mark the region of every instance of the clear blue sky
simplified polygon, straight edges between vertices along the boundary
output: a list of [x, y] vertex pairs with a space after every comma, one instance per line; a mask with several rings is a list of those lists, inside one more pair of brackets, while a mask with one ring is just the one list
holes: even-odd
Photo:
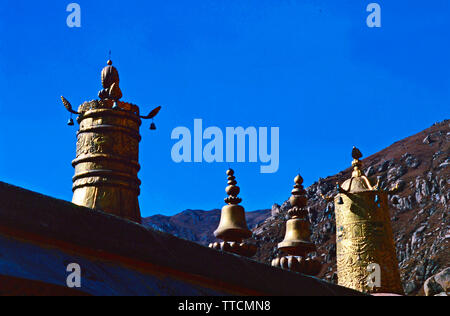
[[68, 28], [66, 7], [71, 1], [39, 1], [7, 0], [0, 5], [0, 180], [66, 200], [71, 200], [71, 181], [74, 171], [70, 163], [75, 156], [76, 129], [65, 126], [68, 116], [59, 99], [62, 94], [75, 105], [96, 98], [101, 87], [100, 72], [111, 48], [114, 65], [119, 69], [124, 100], [138, 104], [145, 113], [156, 105], [164, 105], [156, 121], [158, 129], [155, 133], [148, 130], [148, 122], [143, 124], [140, 154], [142, 189], [140, 200], [143, 216], [159, 213], [170, 215], [188, 208], [205, 210], [223, 207], [227, 163], [173, 163], [170, 153], [175, 141], [170, 138], [171, 131], [178, 126], [193, 128], [194, 118], [202, 118], [205, 126], [280, 127], [280, 168], [276, 174], [259, 173], [260, 163], [232, 163], [241, 189], [242, 204], [248, 211], [266, 208], [289, 197], [295, 175], [300, 171], [307, 185], [348, 167], [351, 161], [350, 152], [354, 144], [367, 156], [450, 116], [450, 2], [446, 0], [422, 1], [400, 0], [378, 1], [382, 9], [382, 28], [371, 29], [366, 26], [366, 5], [372, 1], [255, 0], [101, 1], [79, 0], [82, 12], [82, 28]]

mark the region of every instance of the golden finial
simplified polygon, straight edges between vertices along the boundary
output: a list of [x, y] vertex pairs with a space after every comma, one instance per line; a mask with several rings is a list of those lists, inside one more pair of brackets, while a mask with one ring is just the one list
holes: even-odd
[[234, 175], [234, 171], [230, 168], [226, 173], [228, 177], [226, 192], [228, 196], [225, 200], [226, 205], [222, 208], [220, 222], [218, 227], [214, 233], [215, 237], [224, 241], [212, 243], [208, 247], [215, 249], [229, 252], [248, 257], [253, 256], [256, 252], [256, 246], [251, 244], [246, 243], [242, 240], [252, 237], [252, 233], [247, 226], [244, 208], [240, 205], [238, 205], [242, 200], [237, 196], [240, 192], [240, 188], [235, 184], [238, 184]]
[[[375, 190], [375, 187], [372, 186], [369, 180], [362, 172], [362, 161], [360, 160], [363, 156], [360, 150], [353, 145], [352, 154], [353, 159], [352, 164], [353, 169], [351, 178], [345, 181], [341, 187], [337, 182], [337, 187], [338, 193], [346, 193], [358, 191], [371, 190]], [[342, 199], [339, 197], [339, 201]]]
[[352, 157], [357, 160], [358, 160], [363, 157], [363, 156], [359, 149], [354, 146], [353, 145], [352, 153]]
[[228, 169], [226, 173], [228, 176], [228, 185], [225, 190], [229, 197], [225, 198], [225, 202], [230, 205], [236, 205], [243, 201], [242, 200], [242, 199], [236, 196], [240, 193], [240, 187], [236, 185], [237, 183], [236, 179], [234, 175], [234, 170], [230, 168], [231, 169]]
[[119, 84], [120, 80], [118, 72], [116, 68], [112, 65], [112, 61], [109, 59], [107, 62], [107, 66], [102, 69], [101, 76], [102, 83], [103, 89], [97, 94], [101, 100], [108, 99], [114, 100], [116, 103], [122, 96], [122, 92], [120, 91]]
[[286, 231], [284, 240], [278, 244], [278, 249], [288, 254], [287, 256], [283, 256], [272, 260], [272, 266], [278, 267], [296, 272], [312, 275], [316, 275], [320, 272], [321, 266], [320, 262], [316, 260], [312, 260], [306, 257], [311, 252], [315, 251], [316, 247], [310, 240], [310, 231], [309, 222], [307, 218], [307, 201], [306, 192], [303, 186], [303, 180], [301, 176], [297, 175], [294, 180], [295, 184], [290, 199], [291, 209], [287, 212], [291, 218], [286, 222]]
[[291, 218], [305, 218], [307, 214], [305, 208], [307, 204], [306, 192], [303, 186], [303, 178], [299, 175], [297, 175], [294, 180], [295, 183], [294, 188], [291, 192], [291, 196], [289, 200], [292, 207], [288, 212], [288, 213]]
[[354, 146], [353, 145], [352, 153], [352, 157], [354, 160], [352, 161], [352, 165], [354, 168], [353, 172], [352, 173], [352, 177], [359, 177], [362, 175], [361, 171], [362, 163], [360, 160], [363, 156], [359, 149]]

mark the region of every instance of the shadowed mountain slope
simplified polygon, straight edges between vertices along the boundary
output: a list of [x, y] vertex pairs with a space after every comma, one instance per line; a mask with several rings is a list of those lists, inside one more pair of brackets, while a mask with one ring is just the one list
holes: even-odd
[[[173, 216], [156, 215], [145, 218], [143, 218], [143, 225], [158, 230], [172, 234], [178, 237], [199, 243], [205, 245], [207, 245], [215, 240], [213, 233], [217, 227], [220, 220], [220, 210], [216, 209], [211, 211], [193, 210], [186, 210]], [[270, 210], [257, 210], [259, 211], [247, 212], [246, 214], [247, 224], [250, 229], [252, 229], [270, 216]]]
[[[450, 190], [450, 120], [445, 120], [417, 134], [404, 139], [363, 160], [363, 170], [374, 185], [379, 177], [382, 188], [394, 188], [397, 183], [400, 191], [390, 197], [391, 218], [403, 286], [407, 295], [423, 294], [422, 286], [425, 280], [450, 265], [449, 228]], [[309, 201], [308, 203], [312, 234], [312, 241], [318, 245], [318, 252], [311, 257], [320, 257], [324, 267], [320, 275], [321, 278], [336, 282], [336, 230], [333, 203], [326, 203], [320, 195], [336, 195], [336, 182], [342, 183], [351, 176], [351, 167], [335, 175], [322, 179], [311, 185], [307, 190]], [[287, 212], [290, 206], [288, 200], [281, 205], [275, 204], [272, 208], [272, 216], [254, 230], [254, 241], [260, 246], [256, 259], [267, 264], [278, 255], [277, 245], [284, 237]], [[352, 159], [349, 152], [349, 166]]]

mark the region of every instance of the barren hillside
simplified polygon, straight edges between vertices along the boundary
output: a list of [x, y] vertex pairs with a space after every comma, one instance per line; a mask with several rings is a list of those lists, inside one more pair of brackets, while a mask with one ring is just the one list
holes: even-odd
[[[390, 198], [391, 217], [403, 285], [406, 293], [410, 295], [423, 294], [422, 285], [427, 278], [450, 265], [449, 229], [450, 179], [450, 120], [445, 120], [417, 134], [397, 142], [385, 149], [363, 160], [363, 165], [366, 175], [375, 183], [379, 176], [383, 188], [393, 188], [398, 182], [400, 191]], [[318, 246], [318, 253], [311, 256], [320, 256], [324, 266], [319, 277], [336, 282], [336, 255], [334, 205], [323, 200], [319, 194], [336, 194], [335, 182], [341, 183], [351, 175], [351, 169], [349, 168], [335, 175], [320, 180], [307, 188], [309, 200], [309, 210], [313, 240]], [[283, 239], [285, 231], [284, 225], [289, 207], [289, 202], [285, 202], [280, 206], [276, 204], [272, 207], [272, 216], [255, 228], [253, 241], [259, 245], [257, 260], [266, 263], [278, 255], [277, 244]], [[349, 154], [349, 166], [352, 159]]]

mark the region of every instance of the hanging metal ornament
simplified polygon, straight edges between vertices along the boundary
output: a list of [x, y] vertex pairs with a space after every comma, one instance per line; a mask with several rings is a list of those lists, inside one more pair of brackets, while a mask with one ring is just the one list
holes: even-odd
[[71, 116], [67, 123], [68, 126], [74, 126], [74, 122], [72, 116], [71, 114]]
[[152, 122], [150, 126], [150, 130], [156, 130], [156, 125], [153, 120], [156, 115], [158, 114], [161, 109], [161, 106], [159, 106], [154, 109], [146, 116], [140, 116], [141, 119], [152, 119]]
[[72, 114], [76, 114], [76, 115], [80, 114], [78, 112], [73, 110], [72, 106], [68, 100], [62, 96], [61, 95], [61, 99], [65, 108], [71, 113], [70, 116], [70, 118], [67, 123], [68, 126], [73, 126], [74, 124], [73, 117], [72, 119]]

